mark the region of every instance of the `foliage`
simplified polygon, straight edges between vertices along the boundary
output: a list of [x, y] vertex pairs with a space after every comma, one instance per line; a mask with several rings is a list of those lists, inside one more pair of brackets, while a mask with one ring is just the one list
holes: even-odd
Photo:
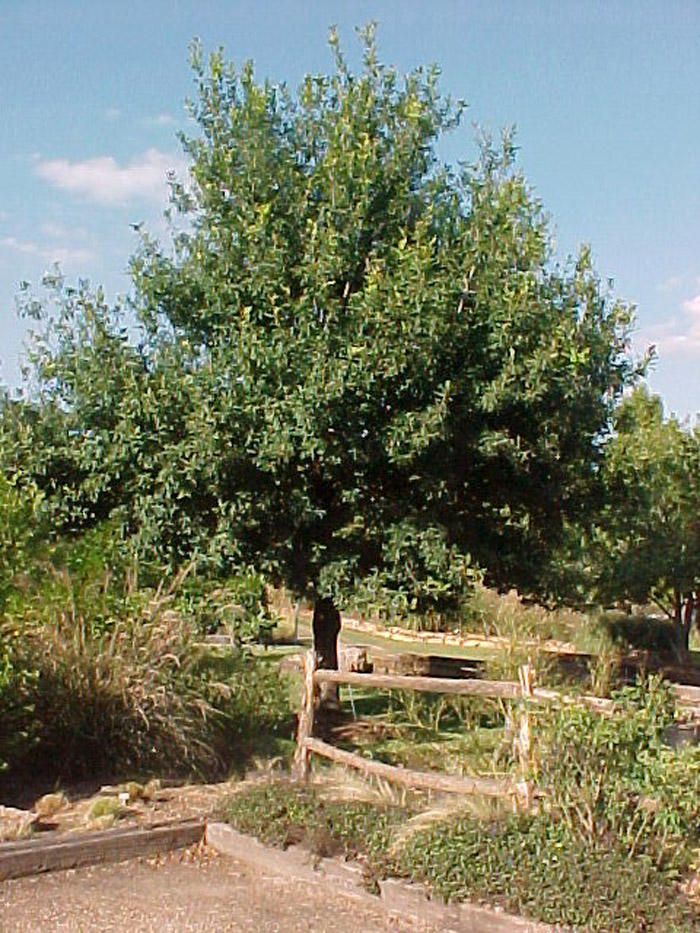
[[691, 429], [683, 426], [674, 418], [664, 419], [661, 399], [639, 388], [621, 404], [615, 420], [615, 434], [606, 447], [604, 479], [607, 492], [607, 503], [594, 534], [590, 551], [599, 599], [626, 599], [640, 604], [656, 600], [674, 622], [678, 647], [687, 649], [690, 629], [696, 616], [700, 589], [700, 567], [697, 556], [700, 546], [700, 428]]
[[278, 622], [278, 618], [269, 605], [266, 585], [263, 577], [251, 569], [228, 575], [221, 579], [214, 578], [210, 575], [190, 575], [179, 589], [175, 603], [178, 610], [194, 623], [202, 633], [226, 632], [238, 647], [254, 644], [268, 643]]
[[672, 650], [675, 644], [676, 634], [673, 624], [670, 620], [661, 618], [657, 615], [645, 614], [637, 614], [631, 615], [620, 612], [606, 612], [601, 619], [601, 624], [614, 643], [623, 647], [654, 652], [668, 652]]
[[240, 767], [251, 754], [273, 749], [281, 753], [290, 749], [284, 744], [292, 742], [296, 718], [290, 699], [290, 686], [286, 677], [280, 674], [278, 662], [274, 659], [266, 660], [244, 650], [217, 657], [209, 653], [201, 657], [196, 669], [204, 684], [214, 681], [216, 689], [212, 702], [225, 717], [223, 730], [219, 735], [219, 754], [226, 763]]
[[6, 411], [7, 460], [37, 481], [52, 521], [62, 528], [86, 527], [110, 516], [134, 536], [142, 553], [151, 551], [174, 566], [202, 556], [217, 566], [252, 566], [300, 593], [342, 600], [364, 579], [371, 590], [398, 594], [419, 611], [434, 608], [469, 586], [482, 566], [493, 584], [536, 590], [566, 516], [581, 516], [614, 404], [635, 373], [627, 351], [631, 312], [600, 285], [586, 250], [566, 268], [555, 265], [545, 213], [514, 164], [515, 146], [508, 135], [500, 148], [485, 140], [475, 164], [440, 165], [435, 148], [442, 133], [457, 128], [463, 107], [439, 96], [437, 69], [417, 70], [403, 79], [378, 60], [372, 29], [367, 29], [362, 72], [351, 74], [333, 32], [334, 73], [305, 78], [295, 96], [283, 86], [256, 82], [252, 63], [238, 71], [216, 51], [205, 65], [199, 45], [192, 48], [196, 95], [191, 110], [200, 134], [184, 141], [192, 182], [173, 182], [173, 210], [182, 222], [170, 252], [146, 235], [132, 260], [133, 292], [128, 318], [83, 284], [73, 291], [53, 277], [55, 312], [27, 292], [24, 310], [40, 320], [32, 357], [37, 391], [31, 403]]
[[398, 808], [383, 806], [367, 801], [352, 801], [324, 800], [310, 789], [292, 785], [287, 781], [264, 782], [246, 789], [229, 798], [221, 808], [220, 816], [242, 832], [253, 835], [269, 844], [285, 847], [291, 844], [305, 844], [314, 854], [326, 856], [341, 854], [348, 858], [360, 856], [369, 862], [367, 876], [375, 875], [386, 856], [392, 829], [405, 820], [405, 813]]
[[468, 816], [458, 820], [437, 824], [424, 832], [412, 835], [398, 857], [397, 870], [404, 876], [429, 883], [438, 894], [450, 900], [478, 899], [536, 919], [592, 933], [636, 933], [641, 930], [662, 932], [698, 930], [697, 920], [688, 908], [684, 908], [671, 884], [655, 866], [640, 859], [629, 860], [627, 853], [612, 840], [606, 844], [589, 844], [570, 836], [563, 826], [543, 817], [512, 817], [504, 821], [480, 821]]
[[24, 491], [17, 490], [4, 474], [0, 471], [0, 618], [12, 593], [18, 575], [25, 571], [32, 545], [37, 535], [37, 522], [36, 518], [37, 498], [35, 491], [30, 488]]

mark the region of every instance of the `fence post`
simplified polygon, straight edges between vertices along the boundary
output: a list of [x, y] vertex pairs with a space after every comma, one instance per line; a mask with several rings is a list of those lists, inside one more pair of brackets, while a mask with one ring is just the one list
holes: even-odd
[[301, 707], [298, 719], [297, 742], [293, 763], [292, 774], [295, 780], [308, 780], [310, 769], [310, 752], [306, 745], [306, 740], [313, 736], [315, 706], [316, 702], [316, 686], [314, 681], [317, 659], [314, 651], [310, 650], [303, 655], [303, 691]]
[[529, 704], [533, 694], [533, 671], [531, 665], [527, 664], [519, 668], [519, 681], [523, 700], [521, 706], [516, 735], [516, 743], [521, 779], [517, 787], [517, 803], [522, 809], [527, 810], [531, 809], [534, 799], [534, 787], [531, 779], [532, 749], [531, 721]]

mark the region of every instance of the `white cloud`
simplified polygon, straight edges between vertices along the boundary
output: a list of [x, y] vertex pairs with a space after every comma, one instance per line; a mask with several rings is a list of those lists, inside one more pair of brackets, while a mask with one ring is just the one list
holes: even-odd
[[660, 352], [668, 356], [688, 356], [700, 358], [700, 293], [681, 303], [681, 313], [673, 316], [668, 320], [659, 325], [648, 328], [640, 335], [644, 339], [654, 343]]
[[83, 227], [69, 228], [60, 223], [52, 221], [48, 221], [41, 224], [39, 228], [42, 234], [55, 240], [71, 240], [75, 239], [84, 240], [88, 237], [88, 231]]
[[692, 298], [682, 303], [683, 310], [691, 315], [691, 316], [700, 318], [700, 293]]
[[13, 236], [0, 237], [0, 248], [36, 257], [48, 263], [57, 263], [61, 265], [80, 264], [86, 263], [94, 258], [94, 254], [88, 250], [59, 245], [47, 247], [33, 241], [23, 240]]
[[144, 118], [142, 122], [147, 125], [154, 126], [171, 126], [176, 122], [174, 116], [166, 112], [162, 112], [154, 116]]
[[104, 118], [109, 121], [114, 121], [118, 120], [121, 116], [121, 109], [114, 107], [109, 107], [104, 113]]
[[61, 159], [47, 160], [37, 158], [35, 170], [39, 176], [53, 186], [76, 194], [88, 200], [102, 204], [116, 206], [139, 200], [163, 201], [166, 193], [166, 179], [168, 172], [174, 170], [184, 172], [186, 164], [182, 156], [167, 154], [155, 148], [151, 148], [122, 167], [113, 156], [103, 156], [76, 162]]
[[682, 275], [672, 275], [656, 285], [656, 290], [660, 292], [671, 292], [676, 291], [686, 285], [687, 277]]

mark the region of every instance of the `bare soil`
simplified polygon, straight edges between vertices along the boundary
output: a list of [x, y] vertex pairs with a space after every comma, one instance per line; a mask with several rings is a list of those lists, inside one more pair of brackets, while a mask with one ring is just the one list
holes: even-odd
[[[30, 811], [33, 820], [30, 825], [30, 833], [33, 838], [41, 837], [52, 838], [57, 834], [70, 833], [115, 827], [148, 827], [171, 821], [206, 817], [212, 814], [220, 802], [244, 785], [239, 780], [210, 784], [185, 784], [178, 786], [163, 787], [152, 792], [148, 799], [140, 798], [131, 799], [120, 806], [117, 814], [105, 817], [91, 818], [91, 811], [96, 799], [100, 797], [108, 797], [117, 800], [118, 786], [105, 787], [103, 791], [92, 786], [89, 791], [78, 787], [64, 789], [65, 801], [53, 812], [41, 814], [41, 796], [36, 800], [30, 798], [22, 801], [23, 807]], [[0, 840], [15, 838], [13, 821], [5, 823], [0, 818]]]

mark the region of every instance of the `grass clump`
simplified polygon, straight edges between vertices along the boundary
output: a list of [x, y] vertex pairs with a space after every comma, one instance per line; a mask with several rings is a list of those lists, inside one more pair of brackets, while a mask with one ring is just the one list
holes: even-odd
[[108, 819], [115, 820], [123, 816], [125, 811], [117, 797], [96, 797], [88, 812], [87, 816], [89, 821]]
[[287, 686], [277, 671], [242, 650], [231, 654], [224, 672], [209, 663], [194, 626], [146, 591], [131, 597], [131, 606], [122, 606], [121, 616], [93, 624], [90, 601], [84, 592], [74, 592], [68, 578], [60, 596], [0, 620], [0, 718], [4, 726], [0, 742], [0, 758], [10, 778], [19, 779], [24, 775], [40, 776], [46, 781], [142, 773], [222, 775], [265, 742], [292, 735], [292, 717]]
[[218, 759], [212, 741], [217, 714], [212, 685], [204, 683], [195, 675], [191, 634], [180, 625], [163, 619], [128, 618], [114, 623], [110, 632], [93, 631], [85, 620], [59, 614], [39, 625], [6, 623], [2, 631], [9, 671], [0, 694], [0, 712], [9, 712], [24, 740], [3, 751], [11, 769], [48, 775], [60, 768], [60, 777], [83, 778], [100, 771], [145, 771], [157, 766], [167, 769], [211, 769]]

